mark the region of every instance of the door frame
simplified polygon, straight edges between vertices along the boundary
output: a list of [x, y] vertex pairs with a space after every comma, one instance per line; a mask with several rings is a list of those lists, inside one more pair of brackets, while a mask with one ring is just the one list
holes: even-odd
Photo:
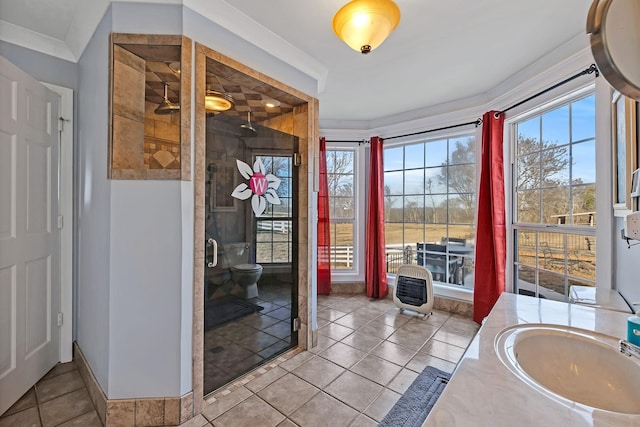
[[202, 411], [204, 399], [203, 393], [204, 297], [204, 264], [205, 252], [204, 231], [205, 217], [204, 213], [205, 185], [206, 115], [204, 101], [206, 90], [206, 72], [207, 60], [212, 60], [238, 73], [243, 74], [286, 94], [302, 100], [303, 104], [295, 107], [290, 119], [293, 124], [293, 132], [287, 132], [299, 137], [299, 152], [298, 181], [299, 185], [298, 210], [299, 215], [298, 224], [297, 265], [294, 265], [294, 274], [297, 278], [298, 289], [297, 296], [298, 316], [300, 325], [298, 329], [298, 348], [304, 349], [311, 348], [318, 338], [317, 331], [313, 329], [311, 320], [315, 304], [315, 232], [317, 224], [312, 220], [314, 211], [309, 209], [317, 199], [317, 186], [310, 185], [317, 182], [317, 172], [319, 133], [318, 116], [319, 103], [317, 99], [246, 66], [223, 54], [196, 42], [194, 46], [195, 59], [193, 103], [195, 107], [193, 117], [193, 166], [194, 214], [193, 310], [192, 339], [192, 381], [193, 413], [197, 414]]
[[59, 202], [59, 214], [62, 218], [63, 227], [60, 231], [60, 273], [61, 301], [60, 308], [63, 315], [63, 323], [60, 329], [59, 358], [61, 363], [71, 362], [73, 358], [73, 329], [75, 314], [73, 299], [73, 232], [74, 226], [73, 203], [73, 152], [74, 146], [73, 142], [74, 128], [73, 90], [62, 86], [41, 82], [45, 86], [60, 96], [59, 115], [62, 120], [59, 121], [59, 154], [60, 158], [59, 169], [59, 183], [60, 187]]

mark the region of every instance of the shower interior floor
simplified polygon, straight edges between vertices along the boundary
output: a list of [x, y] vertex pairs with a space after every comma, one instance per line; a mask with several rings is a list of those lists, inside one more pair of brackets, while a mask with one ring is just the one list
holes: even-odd
[[292, 289], [291, 284], [263, 277], [258, 285], [259, 291], [259, 297], [247, 300], [264, 308], [260, 311], [242, 317], [206, 331], [204, 335], [204, 388], [205, 394], [210, 393], [259, 366], [268, 360], [296, 345], [291, 338], [291, 311]]

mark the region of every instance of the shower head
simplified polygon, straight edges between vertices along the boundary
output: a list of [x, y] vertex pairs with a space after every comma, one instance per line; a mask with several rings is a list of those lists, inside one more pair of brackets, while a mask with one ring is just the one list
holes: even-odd
[[180, 111], [180, 105], [178, 104], [171, 103], [168, 98], [168, 83], [164, 82], [164, 96], [162, 101], [154, 111], [155, 114], [161, 115], [165, 115], [173, 113]]
[[251, 116], [251, 112], [249, 111], [248, 110], [247, 117], [247, 123], [243, 124], [240, 126], [241, 130], [241, 134], [248, 137], [252, 136], [256, 136], [257, 131], [255, 129], [252, 125], [250, 120]]

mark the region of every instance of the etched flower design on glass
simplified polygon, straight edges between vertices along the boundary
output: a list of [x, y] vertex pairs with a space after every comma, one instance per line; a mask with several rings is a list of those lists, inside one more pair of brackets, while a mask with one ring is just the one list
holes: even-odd
[[231, 196], [240, 200], [246, 200], [251, 197], [251, 203], [253, 211], [256, 217], [262, 216], [267, 206], [267, 202], [278, 206], [281, 202], [276, 192], [281, 182], [280, 178], [272, 174], [267, 174], [264, 165], [259, 157], [254, 163], [253, 168], [243, 161], [236, 159], [238, 169], [240, 173], [250, 184], [242, 183], [237, 186], [232, 193]]

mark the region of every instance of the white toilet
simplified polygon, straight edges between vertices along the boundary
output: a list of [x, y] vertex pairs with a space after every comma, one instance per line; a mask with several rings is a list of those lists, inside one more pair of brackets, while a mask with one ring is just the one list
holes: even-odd
[[224, 244], [224, 253], [223, 258], [225, 263], [228, 263], [231, 275], [231, 280], [243, 290], [241, 296], [247, 299], [258, 297], [258, 292], [257, 283], [261, 276], [263, 269], [261, 265], [249, 263], [249, 255], [250, 243], [244, 242], [239, 243], [230, 243]]

